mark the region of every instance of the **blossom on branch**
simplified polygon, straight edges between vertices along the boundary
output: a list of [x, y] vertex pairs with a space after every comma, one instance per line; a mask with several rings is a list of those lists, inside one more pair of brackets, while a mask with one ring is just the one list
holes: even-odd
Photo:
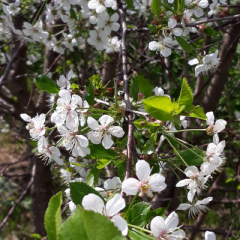
[[136, 164], [135, 168], [136, 170], [136, 174], [139, 180], [138, 180], [134, 178], [129, 178], [123, 181], [122, 186], [122, 191], [126, 193], [128, 195], [135, 195], [139, 192], [141, 193], [138, 195], [143, 197], [144, 193], [145, 194], [149, 197], [153, 197], [153, 193], [151, 192], [159, 192], [165, 189], [166, 188], [165, 177], [160, 174], [154, 174], [150, 176], [151, 171], [150, 166], [145, 160], [139, 160]]

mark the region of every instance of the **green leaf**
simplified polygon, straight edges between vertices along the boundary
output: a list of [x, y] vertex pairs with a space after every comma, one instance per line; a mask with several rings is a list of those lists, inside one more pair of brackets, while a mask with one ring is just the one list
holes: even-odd
[[100, 170], [95, 167], [93, 168], [92, 168], [90, 172], [88, 174], [86, 178], [86, 182], [89, 186], [94, 187], [98, 184], [99, 174], [100, 174]]
[[189, 114], [189, 117], [198, 118], [198, 119], [207, 120], [207, 117], [203, 110], [200, 106], [194, 106], [194, 110]]
[[149, 139], [148, 139], [144, 145], [143, 150], [143, 154], [149, 154], [149, 152], [154, 152], [155, 150], [155, 144], [157, 139], [157, 135], [155, 132], [153, 135], [152, 133]]
[[102, 198], [100, 194], [95, 190], [91, 187], [85, 183], [79, 182], [71, 182], [70, 185], [70, 195], [73, 202], [77, 205], [77, 204], [81, 205], [82, 204], [82, 200], [84, 196], [90, 193], [97, 195]]
[[204, 29], [204, 31], [203, 31], [206, 35], [211, 36], [216, 36], [217, 35], [217, 31], [216, 31], [212, 28], [208, 26], [207, 25]]
[[59, 89], [55, 82], [46, 76], [45, 75], [41, 75], [37, 77], [36, 78], [36, 85], [40, 90], [44, 90], [45, 92], [54, 94], [58, 94], [59, 90]]
[[94, 103], [94, 87], [92, 81], [89, 81], [89, 84], [87, 88], [84, 93], [84, 99], [91, 105], [95, 104]]
[[76, 13], [72, 7], [70, 10], [71, 18], [75, 20], [78, 20], [77, 17]]
[[106, 166], [111, 163], [111, 160], [107, 159], [98, 159], [96, 163], [96, 167], [97, 169], [101, 169], [105, 167]]
[[192, 49], [193, 49], [191, 45], [182, 37], [176, 37], [176, 39], [181, 47], [182, 47], [183, 50], [189, 53], [191, 53]]
[[[193, 148], [189, 149], [179, 152], [180, 155], [189, 166], [193, 165], [196, 166], [200, 166], [203, 162], [203, 158], [207, 156], [206, 155], [201, 149], [197, 148]], [[180, 164], [184, 166], [185, 166], [185, 164], [178, 155], [173, 160], [177, 161]]]
[[65, 239], [72, 240], [78, 240], [82, 239], [83, 240], [88, 240], [85, 228], [83, 223], [81, 214], [80, 209], [81, 208], [77, 207], [73, 215], [70, 216], [63, 224], [60, 230], [59, 236], [59, 240], [67, 240]]
[[118, 229], [107, 217], [95, 212], [91, 211], [87, 211], [78, 206], [77, 207], [73, 215], [68, 218], [62, 226], [60, 232], [59, 236], [59, 240], [116, 240], [126, 240], [126, 238], [122, 236], [121, 232]]
[[146, 217], [147, 221], [149, 221], [153, 219], [154, 217], [159, 216], [163, 216], [165, 211], [165, 209], [163, 208], [158, 208], [154, 210], [151, 210]]
[[59, 192], [51, 198], [48, 204], [48, 207], [45, 213], [44, 223], [47, 234], [48, 239], [51, 240], [56, 240], [58, 239], [58, 235], [62, 222], [61, 212], [62, 196], [62, 192]]
[[95, 156], [95, 158], [100, 159], [109, 159], [113, 160], [117, 158], [117, 153], [114, 151], [110, 149], [106, 149], [100, 144], [93, 144], [95, 145], [90, 145], [91, 156]]
[[133, 225], [139, 226], [141, 227], [146, 225], [148, 221], [147, 217], [150, 211], [151, 205], [145, 202], [138, 202], [140, 203], [136, 203], [129, 211], [129, 212], [127, 216], [127, 222]]
[[144, 94], [145, 98], [147, 98], [153, 95], [153, 90], [152, 92], [153, 87], [149, 82], [148, 80], [143, 77], [139, 75], [134, 77], [131, 80], [131, 89], [134, 101], [138, 101], [138, 94], [139, 92], [143, 94]]
[[134, 10], [133, 0], [126, 0], [127, 5], [127, 9], [131, 9]]
[[178, 100], [178, 104], [181, 106], [185, 106], [184, 109], [188, 109], [192, 107], [193, 100], [193, 96], [192, 91], [187, 82], [185, 78], [184, 77], [181, 90], [180, 95]]
[[157, 16], [159, 16], [162, 12], [161, 8], [162, 2], [161, 0], [153, 0], [151, 4], [151, 9], [154, 15], [155, 14]]
[[172, 117], [173, 105], [169, 97], [165, 96], [153, 96], [144, 100], [143, 103], [145, 109], [151, 116], [155, 118], [163, 121], [172, 120]]

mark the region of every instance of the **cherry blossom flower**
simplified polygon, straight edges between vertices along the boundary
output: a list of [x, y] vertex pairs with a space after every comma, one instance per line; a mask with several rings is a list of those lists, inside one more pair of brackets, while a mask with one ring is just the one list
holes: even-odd
[[196, 192], [199, 196], [200, 195], [202, 190], [206, 188], [205, 185], [205, 184], [210, 176], [209, 175], [205, 177], [203, 176], [205, 175], [200, 172], [200, 174], [196, 166], [190, 166], [185, 169], [184, 172], [187, 177], [189, 177], [189, 179], [185, 179], [180, 181], [176, 184], [176, 187], [180, 187], [187, 186], [187, 187], [190, 191], [188, 193], [188, 197], [187, 195], [188, 201], [192, 202], [193, 198]]
[[173, 18], [169, 18], [168, 21], [168, 27], [164, 28], [163, 31], [163, 35], [166, 37], [170, 37], [173, 33], [176, 36], [181, 36], [182, 34], [182, 29], [178, 28], [175, 28], [177, 24], [177, 21]]
[[100, 144], [102, 140], [102, 144], [105, 149], [110, 149], [113, 144], [114, 143], [111, 138], [111, 134], [112, 135], [119, 138], [123, 137], [124, 133], [123, 129], [121, 127], [117, 126], [110, 126], [113, 124], [114, 120], [115, 119], [110, 116], [106, 115], [104, 115], [98, 119], [101, 124], [100, 126], [98, 123], [94, 118], [88, 116], [87, 123], [89, 127], [89, 128], [93, 130], [89, 132], [88, 131], [87, 136], [90, 141], [95, 144]]
[[164, 220], [162, 217], [158, 216], [154, 217], [151, 222], [150, 224], [150, 228], [152, 232], [154, 237], [155, 237], [159, 240], [176, 239], [184, 239], [186, 236], [185, 232], [183, 230], [179, 230], [179, 226], [178, 228], [177, 226], [179, 222], [178, 215], [174, 212], [173, 212]]
[[42, 24], [43, 26], [42, 21], [41, 21], [37, 23], [33, 26], [29, 23], [28, 22], [24, 22], [24, 27], [23, 31], [26, 36], [31, 37], [32, 37], [34, 41], [39, 42], [40, 42], [41, 39], [45, 39], [48, 38], [49, 33], [44, 31], [43, 31], [42, 26]]
[[118, 31], [120, 27], [120, 25], [117, 21], [119, 20], [119, 15], [116, 13], [115, 13], [110, 17], [107, 12], [104, 12], [99, 19], [97, 23], [100, 28], [104, 28], [104, 31], [106, 35], [108, 35], [112, 32], [110, 31]]
[[109, 39], [108, 41], [108, 45], [106, 47], [106, 53], [110, 53], [119, 52], [121, 44], [121, 41], [117, 39], [119, 38], [115, 36], [115, 37]]
[[189, 4], [193, 6], [193, 7], [194, 8], [190, 9], [196, 17], [200, 17], [204, 15], [203, 9], [208, 7], [209, 3], [208, 4], [208, 0], [194, 0], [196, 1], [189, 0], [185, 0], [185, 4], [187, 5]]
[[203, 212], [203, 211], [207, 211], [209, 208], [206, 206], [204, 206], [214, 199], [211, 197], [207, 197], [209, 198], [206, 198], [202, 200], [197, 201], [195, 204], [188, 204], [186, 203], [180, 204], [178, 208], [176, 209], [179, 210], [185, 210], [189, 209], [189, 218], [192, 217], [194, 218], [195, 217], [199, 214]]
[[21, 8], [19, 7], [20, 5], [20, 0], [16, 0], [14, 3], [10, 3], [7, 7], [6, 5], [6, 8], [10, 15], [14, 15], [13, 16], [20, 12]]
[[107, 202], [106, 207], [102, 199], [98, 196], [90, 193], [84, 197], [82, 201], [82, 205], [85, 210], [90, 210], [101, 214], [104, 215], [110, 219], [114, 224], [122, 233], [122, 235], [126, 236], [128, 232], [128, 228], [127, 223], [121, 216], [117, 215], [121, 210], [125, 208], [126, 204], [125, 205], [125, 200], [122, 198], [120, 194], [115, 194], [113, 198], [112, 198]]
[[87, 109], [79, 110], [75, 109], [78, 108], [82, 108], [84, 104], [85, 106], [85, 107], [89, 106], [87, 102], [84, 101], [84, 103], [83, 102], [81, 97], [75, 94], [71, 95], [70, 91], [64, 89], [59, 91], [59, 95], [60, 97], [57, 101], [57, 106], [55, 111], [52, 115], [51, 117], [51, 121], [55, 123], [58, 127], [59, 126], [63, 125], [66, 120], [66, 125], [68, 129], [70, 129], [74, 131], [73, 129], [77, 129], [79, 125], [79, 119], [78, 112], [82, 113], [81, 114], [80, 119], [82, 127], [85, 123], [85, 118], [82, 114], [87, 111]]
[[219, 168], [223, 163], [223, 155], [222, 153], [224, 149], [225, 145], [225, 141], [221, 141], [219, 144], [211, 143], [208, 145], [206, 153], [207, 157], [206, 156], [205, 161], [201, 166], [201, 170], [205, 175], [209, 175], [211, 174]]
[[87, 40], [87, 42], [91, 45], [95, 46], [95, 47], [98, 51], [102, 51], [107, 45], [108, 43], [108, 39], [104, 31], [100, 31], [98, 32], [94, 30], [90, 30], [89, 33], [90, 37]]
[[61, 146], [63, 146], [67, 149], [65, 150], [74, 150], [78, 152], [79, 156], [83, 157], [90, 153], [90, 150], [86, 147], [89, 145], [89, 141], [88, 140], [85, 136], [81, 135], [78, 135], [76, 129], [67, 129], [66, 127], [62, 126], [58, 126], [58, 128], [57, 128], [60, 134], [61, 138], [59, 141], [61, 141]]
[[47, 115], [43, 114], [38, 115], [38, 114], [33, 118], [26, 114], [21, 114], [20, 116], [24, 121], [29, 122], [26, 127], [27, 130], [29, 130], [30, 135], [33, 140], [37, 140], [43, 136], [44, 136], [45, 132], [45, 124], [44, 126], [46, 116]]
[[152, 192], [159, 192], [165, 189], [167, 185], [165, 183], [165, 177], [164, 177], [160, 174], [154, 174], [150, 176], [151, 171], [150, 166], [145, 160], [139, 160], [136, 164], [135, 168], [136, 170], [136, 174], [139, 180], [138, 180], [134, 178], [129, 178], [123, 181], [122, 186], [122, 191], [126, 193], [128, 195], [135, 195], [139, 192], [140, 192], [139, 196], [143, 196], [145, 194], [150, 197], [154, 197], [153, 196]]
[[217, 120], [214, 125], [215, 118], [213, 112], [207, 112], [206, 114], [207, 118], [208, 118], [206, 122], [209, 127], [207, 129], [207, 133], [210, 134], [214, 134], [213, 140], [217, 145], [219, 142], [219, 140], [218, 133], [224, 130], [226, 126], [227, 122], [225, 120], [221, 119]]
[[62, 89], [66, 89], [64, 88], [69, 89], [71, 88], [71, 83], [70, 81], [72, 77], [73, 73], [73, 72], [74, 71], [70, 70], [67, 75], [67, 77], [63, 76], [65, 75], [60, 75], [59, 81], [58, 79], [57, 81], [57, 85]]
[[118, 9], [117, 8], [117, 4], [115, 0], [103, 0], [105, 1], [99, 0], [90, 0], [88, 3], [88, 5], [89, 9], [93, 9], [94, 10], [98, 13], [101, 13], [105, 11], [107, 7], [111, 7], [114, 10]]
[[42, 157], [45, 162], [46, 165], [50, 164], [52, 158], [58, 165], [63, 165], [63, 160], [60, 158], [61, 154], [58, 148], [54, 146], [49, 146], [47, 139], [45, 137], [41, 137], [38, 142], [38, 151], [37, 155]]
[[[220, 58], [217, 58], [218, 52], [218, 50], [214, 51], [216, 52], [207, 55], [203, 57], [203, 64], [200, 64], [196, 66], [195, 71], [195, 77], [202, 73], [203, 74], [207, 74], [208, 71], [212, 71], [211, 72], [215, 71], [216, 67], [219, 63], [220, 62]], [[196, 58], [191, 60], [187, 63], [190, 65], [195, 65], [199, 63], [198, 58], [197, 60]]]

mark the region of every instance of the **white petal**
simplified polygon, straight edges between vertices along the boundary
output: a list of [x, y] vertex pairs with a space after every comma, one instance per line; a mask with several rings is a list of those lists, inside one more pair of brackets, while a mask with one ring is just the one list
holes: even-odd
[[91, 131], [87, 133], [87, 136], [90, 141], [95, 144], [100, 144], [101, 143], [101, 139], [102, 139], [99, 133], [97, 132]]
[[190, 166], [188, 167], [184, 170], [185, 174], [187, 177], [191, 177], [196, 175], [199, 174], [198, 168], [195, 166]]
[[160, 234], [165, 230], [166, 230], [166, 227], [165, 222], [163, 218], [159, 216], [157, 216], [153, 218], [150, 224], [150, 228], [154, 236], [155, 237], [159, 237]]
[[191, 204], [183, 203], [184, 204], [180, 204], [177, 209], [178, 210], [185, 210], [192, 207], [192, 205]]
[[111, 148], [111, 147], [113, 144], [114, 143], [111, 138], [111, 135], [105, 134], [102, 141], [102, 144], [105, 149], [107, 149]]
[[23, 120], [27, 122], [31, 122], [31, 117], [29, 115], [25, 114], [20, 114], [20, 116]]
[[214, 232], [206, 231], [205, 234], [205, 240], [216, 240], [216, 236]]
[[151, 175], [148, 181], [149, 185], [150, 185], [150, 189], [155, 192], [159, 192], [164, 190], [165, 189], [167, 185], [165, 183], [165, 177], [160, 174], [156, 174], [158, 173]]
[[173, 30], [173, 34], [176, 36], [181, 36], [182, 34], [182, 29], [178, 28], [174, 28]]
[[113, 216], [119, 212], [123, 209], [125, 208], [126, 204], [125, 205], [125, 201], [121, 196], [121, 195], [117, 193], [117, 194], [113, 195], [115, 196], [109, 200], [106, 205], [106, 212], [108, 217], [112, 217]]
[[88, 117], [87, 122], [88, 126], [92, 129], [95, 130], [100, 128], [100, 126], [97, 121], [93, 118], [92, 117]]
[[158, 42], [154, 41], [153, 41], [149, 43], [149, 48], [151, 51], [155, 51], [159, 49], [160, 48], [160, 44]]
[[76, 135], [76, 137], [79, 143], [82, 147], [87, 147], [89, 145], [89, 141], [88, 140], [85, 136], [81, 135]]
[[99, 122], [102, 124], [100, 125], [107, 126], [112, 123], [114, 122], [114, 118], [110, 117], [112, 116], [107, 115], [103, 115], [103, 116], [99, 118]]
[[140, 183], [137, 179], [131, 178], [127, 178], [129, 179], [124, 180], [122, 184], [122, 191], [126, 193], [128, 195], [136, 195], [139, 190]]
[[173, 29], [177, 24], [177, 23], [176, 19], [172, 18], [171, 17], [168, 21], [168, 27]]
[[84, 197], [82, 201], [82, 205], [85, 210], [90, 210], [99, 213], [103, 215], [105, 215], [105, 208], [103, 200], [98, 196], [94, 194], [91, 193], [85, 196]]
[[185, 179], [180, 181], [176, 184], [176, 187], [182, 187], [187, 185], [193, 180], [189, 179]]
[[208, 126], [209, 124], [210, 126], [214, 124], [214, 122], [215, 118], [213, 112], [207, 112], [206, 114], [207, 118], [208, 118], [206, 122]]
[[177, 227], [179, 221], [178, 216], [175, 212], [172, 212], [167, 218], [165, 221], [166, 226], [168, 231]]
[[204, 204], [208, 204], [209, 202], [213, 200], [213, 198], [212, 197], [208, 197], [202, 200], [200, 200], [196, 202], [195, 206]]
[[213, 131], [216, 133], [218, 133], [225, 129], [227, 122], [225, 120], [221, 119], [217, 120], [214, 126]]
[[124, 133], [125, 133], [121, 127], [117, 126], [111, 126], [108, 130], [109, 133], [114, 136], [119, 138], [123, 137]]
[[114, 216], [111, 220], [117, 228], [121, 231], [123, 236], [126, 236], [128, 233], [128, 226], [126, 221], [120, 216]]
[[198, 59], [196, 58], [193, 59], [188, 61], [188, 64], [192, 66], [193, 65], [195, 65], [199, 63]]
[[139, 180], [144, 181], [144, 180], [147, 181], [147, 180], [150, 175], [151, 171], [150, 166], [147, 162], [143, 160], [139, 160], [136, 164], [136, 174]]

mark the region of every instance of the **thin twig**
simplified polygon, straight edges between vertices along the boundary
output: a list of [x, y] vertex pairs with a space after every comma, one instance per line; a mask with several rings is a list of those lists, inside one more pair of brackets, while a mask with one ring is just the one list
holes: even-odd
[[3, 227], [7, 222], [9, 218], [12, 214], [14, 210], [17, 206], [24, 198], [28, 192], [28, 191], [32, 185], [34, 180], [34, 178], [36, 171], [36, 164], [35, 161], [32, 168], [31, 177], [31, 178], [25, 189], [21, 194], [17, 200], [13, 205], [9, 211], [7, 215], [2, 221], [0, 224], [0, 233]]

